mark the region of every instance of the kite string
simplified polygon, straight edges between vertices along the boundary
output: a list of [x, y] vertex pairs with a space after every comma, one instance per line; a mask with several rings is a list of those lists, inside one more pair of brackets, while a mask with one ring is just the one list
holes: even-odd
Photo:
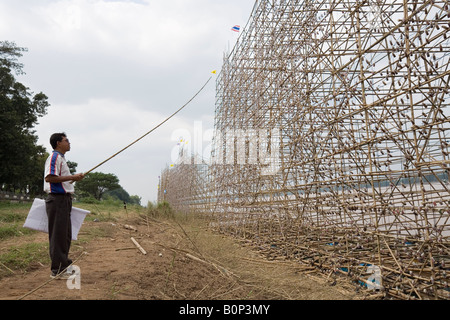
[[196, 98], [198, 94], [200, 94], [209, 82], [211, 80], [212, 76], [211, 76], [201, 88], [191, 99], [175, 112], [163, 121], [149, 131], [139, 138], [107, 159], [102, 162], [88, 171], [84, 173], [85, 176], [107, 162], [115, 157], [130, 147], [138, 142], [151, 133], [164, 124], [177, 114], [187, 106], [190, 102]]

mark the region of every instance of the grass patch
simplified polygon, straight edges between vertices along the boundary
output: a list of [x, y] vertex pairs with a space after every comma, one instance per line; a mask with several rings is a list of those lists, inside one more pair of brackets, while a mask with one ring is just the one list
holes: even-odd
[[33, 269], [35, 267], [40, 263], [45, 265], [50, 263], [48, 251], [48, 243], [28, 243], [20, 246], [15, 246], [11, 247], [4, 253], [0, 255], [0, 278], [6, 276], [11, 275], [11, 270], [13, 271], [26, 272]]
[[31, 207], [31, 203], [20, 203], [0, 202], [0, 240], [4, 240], [9, 238], [31, 234], [36, 232], [22, 227], [24, 223]]
[[29, 229], [27, 229], [23, 228], [23, 223], [15, 223], [13, 224], [3, 224], [5, 225], [0, 224], [0, 240], [3, 240], [15, 237], [36, 233], [37, 232]]
[[121, 218], [127, 217], [130, 212], [131, 216], [131, 212], [136, 213], [144, 212], [146, 208], [136, 205], [124, 205], [124, 203], [118, 200], [109, 199], [102, 201], [90, 201], [86, 202], [82, 201], [74, 203], [73, 206], [82, 209], [92, 212], [86, 216], [86, 221], [116, 222]]
[[[13, 246], [3, 249], [0, 258], [0, 278], [11, 274], [18, 271], [23, 272], [30, 270], [39, 263], [48, 263], [49, 259], [48, 250], [48, 244], [44, 243], [27, 243], [17, 246]], [[35, 231], [24, 228], [22, 228], [31, 207], [31, 203], [12, 203], [8, 201], [0, 201], [0, 242], [17, 237], [22, 237], [28, 235], [38, 233]]]
[[174, 219], [175, 217], [175, 212], [170, 206], [168, 202], [164, 202], [156, 204], [150, 203], [149, 201], [148, 205], [146, 214], [147, 213], [150, 217], [157, 219]]
[[24, 222], [31, 207], [31, 203], [12, 203], [1, 201], [0, 204], [0, 223], [23, 222]]

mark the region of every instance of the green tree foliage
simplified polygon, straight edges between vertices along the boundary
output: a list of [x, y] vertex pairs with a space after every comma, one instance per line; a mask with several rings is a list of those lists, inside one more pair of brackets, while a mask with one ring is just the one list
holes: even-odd
[[136, 195], [132, 195], [134, 196], [130, 196], [130, 198], [128, 202], [128, 203], [137, 205], [141, 206], [141, 202], [142, 198]]
[[22, 52], [27, 52], [26, 48], [17, 47], [14, 42], [4, 41], [0, 41], [0, 65], [11, 70], [12, 69], [18, 74], [24, 74], [23, 69], [23, 64], [19, 63], [18, 60], [22, 56]]
[[107, 192], [106, 191], [106, 195], [120, 200], [124, 202], [129, 203], [130, 197], [129, 193], [121, 187]]
[[49, 105], [47, 96], [42, 93], [34, 94], [25, 86], [16, 80], [13, 73], [23, 74], [23, 65], [17, 61], [27, 49], [18, 47], [13, 43], [5, 41], [0, 41], [0, 159], [0, 187], [8, 190], [30, 191], [34, 193], [42, 193], [43, 183], [42, 172], [46, 157], [45, 147], [36, 145], [37, 141], [33, 128], [37, 124], [38, 118], [44, 116]]
[[105, 195], [106, 195], [114, 199], [118, 199], [128, 204], [142, 205], [141, 204], [141, 197], [134, 195], [135, 196], [130, 196], [128, 192], [121, 187], [120, 188], [106, 192]]
[[130, 196], [128, 192], [121, 186], [118, 178], [113, 174], [107, 174], [99, 172], [89, 174], [81, 181], [77, 182], [76, 187], [76, 194], [84, 201], [94, 198], [97, 200], [116, 199], [128, 204], [141, 205], [141, 197], [137, 196]]
[[89, 174], [82, 180], [76, 183], [77, 193], [82, 197], [93, 197], [97, 200], [101, 200], [105, 192], [121, 188], [118, 177], [113, 174], [107, 174], [99, 172], [95, 172]]
[[67, 162], [70, 172], [72, 175], [76, 173], [76, 168], [77, 170], [78, 163], [70, 161], [67, 161]]

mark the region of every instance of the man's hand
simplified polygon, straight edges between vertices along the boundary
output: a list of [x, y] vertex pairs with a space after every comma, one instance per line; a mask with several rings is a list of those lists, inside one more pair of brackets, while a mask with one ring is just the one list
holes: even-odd
[[85, 176], [84, 173], [79, 173], [81, 174], [76, 174], [71, 176], [71, 180], [74, 181], [78, 181], [82, 180]]

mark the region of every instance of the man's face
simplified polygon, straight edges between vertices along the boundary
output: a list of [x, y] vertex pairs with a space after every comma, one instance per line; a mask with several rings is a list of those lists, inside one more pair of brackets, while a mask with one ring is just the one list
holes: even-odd
[[70, 143], [68, 139], [66, 138], [68, 137], [64, 137], [63, 136], [62, 141], [58, 142], [58, 146], [61, 151], [65, 152], [70, 151]]

